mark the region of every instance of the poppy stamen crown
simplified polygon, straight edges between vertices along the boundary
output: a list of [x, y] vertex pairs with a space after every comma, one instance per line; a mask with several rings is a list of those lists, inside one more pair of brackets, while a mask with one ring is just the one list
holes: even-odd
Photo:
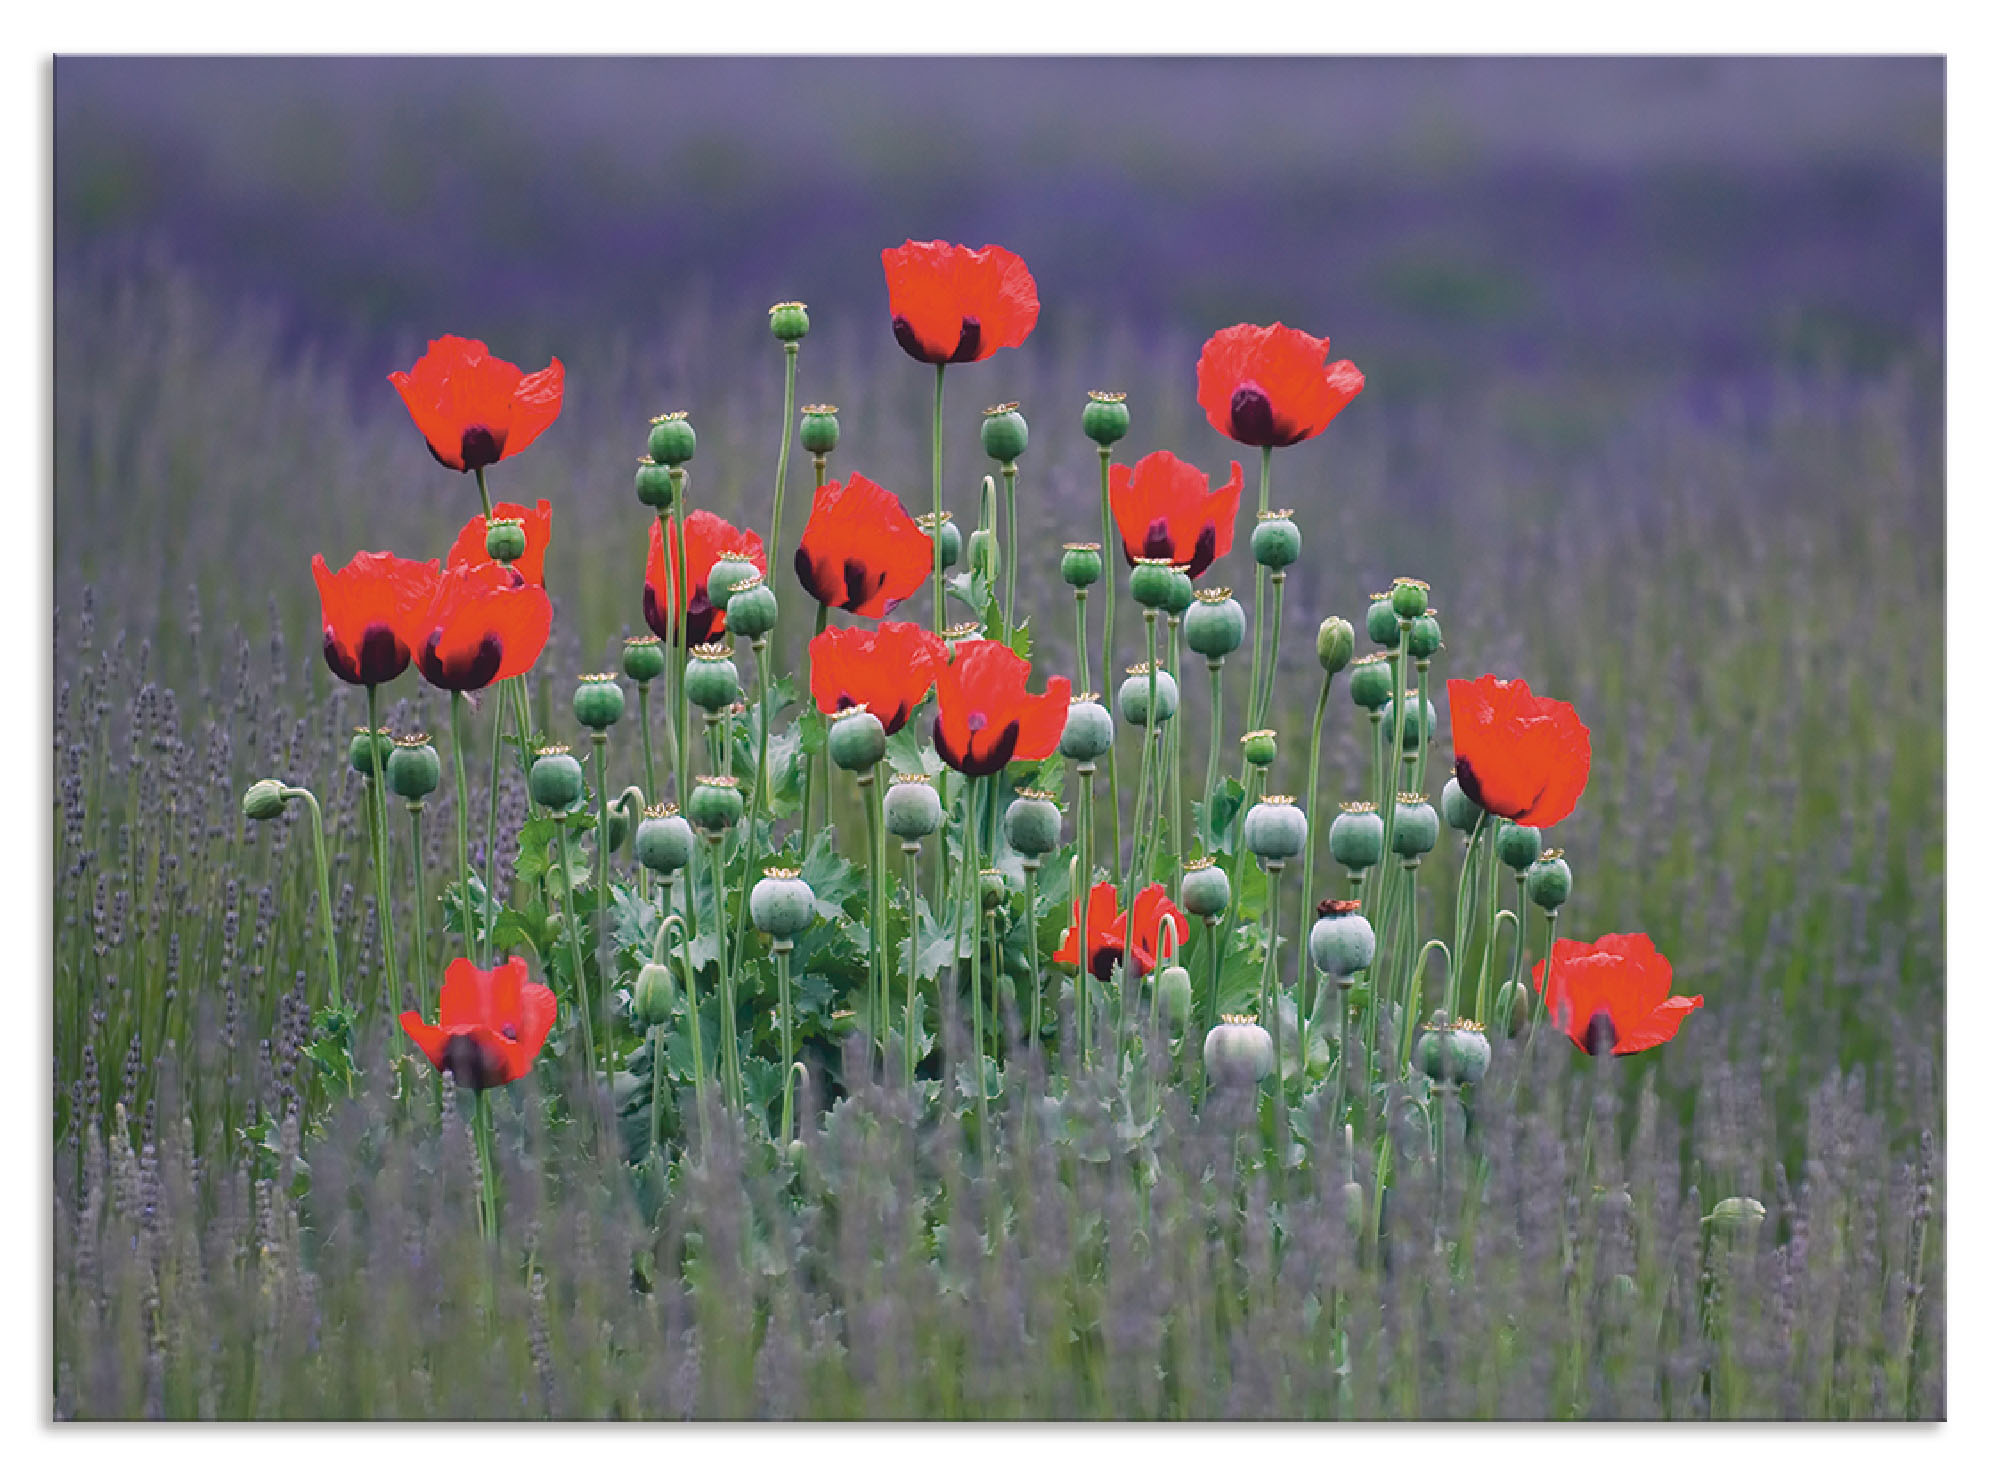
[[1255, 1014], [1226, 1014], [1220, 1015], [1220, 1023], [1234, 1025], [1256, 1025], [1258, 1021]]
[[1345, 813], [1362, 814], [1373, 813], [1377, 811], [1377, 805], [1372, 801], [1343, 801], [1340, 805], [1341, 812]]
[[[393, 737], [390, 729], [386, 727], [379, 727], [372, 730], [372, 734], [377, 737]], [[356, 726], [353, 730], [356, 737], [371, 735], [371, 729], [365, 726]]]
[[1551, 862], [1563, 858], [1564, 852], [1561, 847], [1552, 847], [1543, 851], [1540, 859], [1545, 862]]
[[648, 424], [655, 425], [671, 422], [683, 421], [688, 418], [688, 412], [684, 410], [677, 410], [653, 416]]
[[897, 773], [892, 776], [894, 784], [918, 784], [929, 785], [932, 781], [931, 775], [921, 773]]
[[777, 880], [789, 880], [799, 878], [802, 873], [799, 868], [777, 867], [764, 867], [762, 874], [767, 878]]
[[951, 523], [953, 515], [949, 509], [939, 513], [927, 513], [919, 515], [914, 519], [920, 529], [928, 533], [941, 525]]
[[650, 455], [642, 455], [637, 458], [637, 464], [644, 466], [650, 466], [660, 464], [653, 459]]
[[1316, 907], [1316, 915], [1323, 918], [1359, 914], [1362, 905], [1359, 899], [1342, 899], [1328, 898], [1320, 901]]
[[1152, 662], [1144, 662], [1128, 666], [1125, 670], [1129, 676], [1146, 676], [1156, 672], [1160, 674], [1169, 674], [1164, 664], [1157, 661]]
[[1425, 792], [1416, 791], [1414, 792], [1399, 792], [1396, 796], [1396, 802], [1400, 805], [1428, 805], [1429, 797]]
[[1102, 545], [1096, 542], [1067, 542], [1062, 545], [1064, 551], [1075, 552], [1094, 552], [1101, 553]]
[[1086, 397], [1092, 402], [1116, 404], [1125, 402], [1127, 395], [1122, 391], [1089, 390]]
[[982, 635], [984, 627], [980, 622], [966, 622], [946, 628], [943, 636], [948, 640], [959, 640]]
[[533, 750], [537, 758], [567, 755], [570, 751], [569, 745], [561, 743], [555, 743], [538, 747]]
[[581, 684], [596, 684], [616, 682], [619, 674], [610, 672], [582, 673], [576, 679]]
[[829, 415], [838, 413], [838, 406], [830, 404], [810, 404], [803, 407], [800, 413], [806, 415]]
[[1404, 586], [1416, 588], [1428, 593], [1431, 587], [1423, 580], [1409, 577], [1399, 576], [1392, 580], [1392, 586]]
[[718, 561], [737, 561], [746, 563], [755, 564], [761, 555], [761, 550], [746, 548], [724, 550], [718, 554]]
[[986, 418], [1016, 412], [1021, 408], [1018, 402], [1006, 402], [986, 408], [983, 413]]
[[1405, 696], [1408, 699], [1415, 699], [1421, 695], [1419, 688], [1413, 686], [1406, 689]]
[[629, 636], [625, 638], [625, 644], [628, 648], [643, 646], [658, 646], [662, 644], [661, 638], [653, 635]]
[[525, 527], [525, 518], [517, 516], [494, 515], [486, 518], [486, 526], [490, 529], [498, 527]]
[[1288, 508], [1275, 508], [1261, 511], [1257, 515], [1260, 522], [1291, 518], [1294, 514], [1294, 509]]
[[1215, 862], [1213, 855], [1199, 855], [1184, 861], [1184, 870], [1190, 872], [1204, 870], [1213, 866]]
[[1174, 559], [1170, 557], [1147, 557], [1143, 556], [1133, 560], [1135, 566], [1151, 566], [1172, 569], [1185, 566], [1176, 564]]
[[1376, 651], [1354, 658], [1352, 665], [1356, 667], [1373, 664], [1387, 662], [1393, 659], [1392, 655], [1386, 651]]
[[1254, 740], [1265, 739], [1274, 739], [1278, 736], [1275, 730], [1267, 729], [1260, 729], [1243, 734], [1239, 741], [1246, 744]]
[[692, 658], [704, 661], [712, 661], [733, 660], [733, 648], [729, 645], [721, 643], [706, 643], [692, 648], [688, 653]]
[[1053, 792], [1037, 789], [1020, 789], [1016, 791], [1017, 797], [1028, 800], [1054, 802], [1058, 796]]
[[1295, 795], [1271, 793], [1264, 796], [1259, 802], [1275, 806], [1285, 806], [1292, 805], [1295, 800]]
[[723, 775], [702, 775], [695, 779], [696, 786], [705, 786], [735, 789], [741, 789], [741, 780], [733, 776]]
[[422, 731], [416, 731], [394, 738], [394, 745], [398, 747], [418, 747], [430, 743], [430, 735]]
[[856, 715], [866, 715], [869, 711], [869, 704], [864, 701], [850, 701], [839, 713], [834, 720], [838, 721], [843, 718]]
[[769, 310], [772, 314], [789, 309], [805, 309], [808, 305], [801, 301], [785, 301], [773, 304]]
[[1070, 702], [1072, 706], [1084, 704], [1095, 704], [1099, 702], [1101, 694], [1094, 691], [1073, 693]]
[[731, 594], [741, 593], [757, 588], [765, 582], [761, 574], [753, 576], [731, 584], [729, 590]]
[[648, 818], [672, 818], [678, 813], [678, 806], [671, 802], [659, 802], [644, 808], [643, 817]]
[[1385, 590], [1376, 593], [1372, 593], [1368, 596], [1371, 602], [1383, 601], [1391, 598], [1391, 591]]
[[1219, 587], [1208, 589], [1196, 589], [1195, 598], [1198, 603], [1209, 604], [1218, 604], [1232, 598], [1232, 589], [1228, 587]]

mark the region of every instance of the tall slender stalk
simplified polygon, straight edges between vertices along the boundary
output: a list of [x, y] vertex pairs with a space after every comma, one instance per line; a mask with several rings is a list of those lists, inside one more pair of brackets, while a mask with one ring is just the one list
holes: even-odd
[[422, 799], [412, 799], [407, 804], [411, 823], [412, 845], [412, 862], [411, 866], [416, 914], [416, 934], [412, 957], [412, 985], [419, 1008], [427, 997], [426, 974], [426, 955], [429, 945], [426, 890], [424, 880], [424, 855], [421, 819], [426, 805]]
[[636, 684], [639, 725], [642, 743], [644, 772], [646, 779], [646, 798], [648, 803], [662, 802], [658, 787], [654, 751], [648, 706], [650, 682], [639, 680]]
[[772, 938], [772, 947], [779, 981], [781, 1044], [785, 1059], [785, 1078], [782, 1090], [779, 1142], [784, 1143], [791, 1140], [794, 1100], [793, 1067], [796, 1062], [791, 994], [791, 955], [794, 945], [789, 937]]
[[732, 1110], [740, 1116], [744, 1108], [744, 1102], [736, 1026], [736, 1000], [730, 958], [725, 951], [728, 938], [725, 921], [723, 898], [725, 885], [722, 852], [723, 836], [711, 837], [709, 844], [713, 878], [713, 901], [718, 949], [720, 992], [722, 1071]]
[[1295, 1001], [1300, 1022], [1300, 1080], [1304, 1079], [1307, 1049], [1304, 1025], [1308, 1015], [1308, 984], [1310, 975], [1305, 944], [1314, 906], [1313, 889], [1316, 852], [1322, 842], [1317, 804], [1323, 725], [1333, 677], [1332, 671], [1325, 671], [1319, 695], [1310, 738], [1306, 792], [1307, 840], [1302, 863], [1300, 918], [1297, 935], [1300, 945]]
[[[780, 443], [770, 530], [771, 543], [774, 548], [784, 547], [783, 514], [791, 442], [799, 345], [796, 340], [784, 342], [785, 366], [784, 409], [780, 429]], [[771, 587], [777, 593], [775, 582]]]
[[883, 1080], [890, 1075], [890, 1049], [888, 963], [883, 947], [883, 933], [886, 926], [884, 827], [881, 803], [875, 794], [877, 771], [858, 771], [856, 782], [865, 816], [868, 853], [869, 956], [868, 986], [869, 1010], [881, 1057]]
[[1286, 576], [1282, 569], [1270, 571], [1269, 580], [1273, 595], [1273, 607], [1270, 648], [1255, 717], [1251, 731], [1263, 728], [1267, 723], [1270, 704], [1275, 685], [1275, 678], [1282, 628], [1283, 595]]
[[[1258, 579], [1255, 583], [1255, 602], [1251, 678], [1246, 706], [1245, 731], [1255, 731], [1262, 725], [1257, 716], [1262, 682], [1265, 611], [1265, 584]], [[1272, 447], [1260, 447], [1260, 479], [1259, 518], [1269, 511], [1270, 497], [1270, 475]]]
[[1017, 466], [1012, 460], [1002, 464], [1005, 512], [1007, 527], [1007, 571], [1004, 622], [1005, 637], [1011, 639], [1013, 630], [1018, 563], [1018, 530], [1016, 500], [1016, 486]]
[[[1115, 693], [1109, 690], [1113, 684], [1115, 639], [1115, 619], [1118, 600], [1112, 563], [1114, 544], [1112, 540], [1113, 520], [1110, 502], [1109, 473], [1112, 452], [1110, 446], [1099, 446], [1102, 537], [1101, 549], [1106, 571], [1106, 588], [1101, 667], [1108, 695], [1115, 700]], [[1114, 874], [1123, 854], [1122, 829], [1118, 804], [1117, 745], [1114, 727], [1113, 741], [1106, 757], [1114, 841], [1110, 859]]]
[[945, 626], [943, 580], [943, 508], [942, 493], [943, 471], [943, 409], [945, 365], [940, 362], [935, 369], [932, 433], [932, 473], [933, 495], [931, 528], [933, 552], [932, 558], [933, 634], [941, 637]]
[[904, 1025], [904, 1049], [905, 1085], [913, 1085], [916, 1065], [916, 1001], [918, 982], [918, 921], [920, 898], [918, 871], [918, 860], [921, 842], [905, 840], [900, 844], [906, 861], [906, 876], [909, 896], [908, 907], [908, 963]]
[[373, 858], [379, 932], [383, 956], [385, 1013], [394, 1006], [387, 1002], [401, 996], [400, 973], [393, 943], [393, 919], [390, 884], [393, 850], [387, 817], [386, 786], [378, 712], [378, 690], [374, 683], [366, 685], [371, 771], [367, 797], [370, 806], [371, 826], [379, 841], [379, 853]]
[[493, 920], [497, 912], [494, 895], [494, 880], [497, 846], [498, 768], [505, 724], [504, 714], [497, 706], [493, 714], [493, 729], [489, 760], [489, 789], [486, 813], [487, 823], [484, 855], [485, 867], [484, 883], [485, 898], [482, 910], [482, 954], [486, 966], [491, 967], [493, 962]]
[[463, 693], [455, 690], [451, 694], [450, 721], [455, 784], [455, 823], [458, 858], [457, 874], [454, 879], [466, 903], [461, 909], [461, 934], [466, 956], [473, 956], [470, 926], [469, 878], [471, 874], [467, 814], [468, 804], [464, 754]]
[[[572, 867], [569, 829], [565, 815], [557, 814], [559, 854], [564, 883], [564, 901], [568, 913], [566, 931], [576, 990], [576, 1007], [584, 1032], [587, 1063], [594, 1069], [597, 1059], [592, 1005], [581, 943], [581, 924]], [[608, 1054], [603, 1063], [607, 1091], [612, 1088], [612, 1069]]]
[[1024, 951], [1029, 967], [1031, 994], [1028, 1029], [1028, 1037], [1031, 1047], [1036, 1050], [1041, 1049], [1042, 975], [1042, 959], [1038, 938], [1036, 907], [1038, 876], [1040, 862], [1038, 856], [1023, 857], [1026, 935]]
[[490, 1244], [498, 1235], [497, 1198], [492, 1145], [493, 1130], [488, 1091], [478, 1089], [475, 1093], [474, 1129], [481, 1183], [481, 1224], [483, 1236]]
[[[678, 933], [681, 950], [681, 964], [693, 1051], [693, 1083], [701, 1142], [705, 1153], [710, 1143], [710, 1123], [706, 1093], [706, 1065], [696, 977], [689, 952], [690, 930], [687, 919], [694, 911], [694, 890], [691, 866], [682, 871], [684, 905], [680, 913], [669, 913], [656, 932], [653, 961], [664, 963], [671, 934]], [[667, 878], [667, 890], [671, 893], [671, 878]]]
[[[984, 1010], [978, 939], [980, 900], [977, 888], [978, 812], [976, 801], [985, 780], [973, 777], [968, 779], [965, 791], [964, 822], [962, 833], [959, 897], [961, 920], [968, 908], [972, 914], [971, 984], [974, 1022], [974, 1045], [972, 1062], [976, 1087], [976, 1115], [982, 1154], [987, 1149]], [[955, 930], [955, 936], [962, 938], [965, 930], [963, 919]]]
[[593, 931], [599, 975], [599, 1004], [606, 1057], [607, 1087], [610, 1083], [614, 1036], [610, 1003], [611, 977], [608, 954], [610, 938], [610, 907], [609, 870], [611, 850], [609, 817], [610, 802], [605, 780], [605, 749], [607, 737], [602, 729], [593, 729], [591, 733], [593, 772], [598, 802], [598, 832], [596, 849], [598, 864], [597, 909]]
[[285, 786], [281, 793], [286, 800], [299, 799], [306, 803], [311, 819], [314, 863], [320, 914], [320, 926], [327, 963], [329, 996], [335, 1009], [343, 1009], [345, 1005], [332, 908], [323, 815], [318, 799], [310, 790], [301, 787]]

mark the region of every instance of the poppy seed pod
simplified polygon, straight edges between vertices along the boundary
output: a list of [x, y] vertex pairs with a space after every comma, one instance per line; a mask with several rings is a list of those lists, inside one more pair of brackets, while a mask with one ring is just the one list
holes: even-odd
[[1408, 650], [1411, 657], [1419, 662], [1429, 660], [1442, 646], [1441, 628], [1434, 612], [1427, 612], [1412, 621], [1409, 636]]
[[1329, 830], [1328, 843], [1331, 856], [1350, 871], [1358, 872], [1378, 864], [1383, 854], [1385, 824], [1373, 802], [1352, 802], [1343, 803]]
[[441, 780], [441, 765], [439, 756], [425, 734], [418, 733], [398, 738], [390, 757], [385, 776], [390, 790], [408, 802], [422, 800], [437, 789]]
[[1277, 756], [1277, 738], [1274, 730], [1261, 729], [1243, 735], [1241, 743], [1245, 759], [1253, 768], [1263, 769], [1269, 768]]
[[1141, 558], [1135, 563], [1129, 577], [1129, 591], [1134, 601], [1144, 607], [1154, 609], [1164, 607], [1171, 595], [1173, 566], [1168, 559]]
[[947, 510], [940, 518], [931, 514], [925, 514], [915, 519], [918, 528], [937, 543], [942, 566], [946, 568], [955, 567], [960, 557], [963, 546], [962, 536]]
[[687, 804], [687, 816], [693, 824], [712, 836], [719, 835], [734, 826], [742, 818], [746, 805], [740, 786], [735, 779], [725, 776], [706, 776], [697, 778]]
[[1005, 901], [1008, 887], [1005, 873], [995, 868], [981, 869], [979, 880], [979, 896], [982, 909], [989, 911], [999, 908]]
[[245, 790], [242, 800], [242, 810], [246, 819], [260, 822], [276, 819], [285, 811], [288, 802], [284, 784], [274, 779], [263, 779], [255, 782]]
[[1395, 819], [1391, 839], [1395, 852], [1406, 859], [1414, 859], [1431, 851], [1435, 846], [1439, 832], [1439, 815], [1423, 794], [1399, 794], [1396, 803]]
[[1101, 545], [1093, 543], [1069, 543], [1064, 545], [1060, 566], [1061, 576], [1066, 583], [1077, 589], [1085, 589], [1094, 585], [1102, 576], [1103, 567]]
[[686, 699], [706, 712], [719, 713], [736, 701], [741, 691], [739, 674], [726, 646], [698, 646], [689, 652], [684, 681]]
[[806, 304], [799, 302], [782, 302], [772, 306], [769, 312], [769, 325], [774, 338], [783, 343], [790, 344], [802, 339], [809, 333], [810, 322]]
[[1224, 659], [1241, 647], [1246, 633], [1246, 616], [1241, 604], [1232, 597], [1228, 588], [1197, 591], [1195, 605], [1189, 610], [1184, 625], [1186, 640], [1190, 649], [1212, 661]]
[[1365, 630], [1370, 639], [1379, 645], [1393, 649], [1400, 644], [1400, 621], [1395, 611], [1388, 593], [1384, 592], [1373, 596], [1365, 617]]
[[1247, 1085], [1270, 1073], [1275, 1058], [1271, 1035], [1252, 1016], [1224, 1015], [1219, 1023], [1210, 1030], [1203, 1047], [1204, 1067], [1210, 1079], [1218, 1084]]
[[1005, 837], [1016, 852], [1026, 857], [1039, 857], [1055, 850], [1061, 842], [1061, 814], [1051, 795], [1035, 791], [1025, 791], [1009, 804], [1004, 816]]
[[883, 814], [888, 831], [906, 843], [919, 841], [937, 830], [943, 819], [941, 799], [931, 781], [923, 775], [899, 775], [883, 797]]
[[1536, 862], [1527, 868], [1526, 881], [1529, 900], [1545, 911], [1553, 912], [1565, 904], [1571, 894], [1573, 879], [1571, 871], [1560, 849], [1549, 849]]
[[1064, 757], [1074, 762], [1093, 762], [1107, 753], [1113, 745], [1115, 731], [1109, 711], [1095, 699], [1095, 693], [1077, 695], [1071, 702], [1059, 743], [1059, 749]]
[[1527, 870], [1539, 858], [1542, 848], [1539, 828], [1519, 825], [1509, 821], [1502, 821], [1496, 840], [1496, 851], [1501, 861], [1518, 873]]
[[348, 756], [351, 768], [364, 776], [373, 777], [378, 762], [385, 770], [393, 751], [393, 739], [388, 729], [375, 729], [371, 743], [369, 729], [357, 728], [350, 744]]
[[1702, 1221], [1726, 1230], [1744, 1230], [1753, 1229], [1762, 1222], [1767, 1215], [1766, 1207], [1757, 1199], [1745, 1196], [1735, 1196], [1720, 1200]]
[[1187, 863], [1180, 886], [1180, 906], [1190, 915], [1207, 919], [1220, 916], [1228, 909], [1232, 889], [1226, 871], [1215, 863], [1212, 857], [1202, 856]]
[[1423, 614], [1429, 606], [1429, 585], [1423, 581], [1405, 577], [1399, 577], [1392, 581], [1390, 603], [1399, 620], [1414, 620]]
[[531, 795], [536, 803], [553, 810], [567, 810], [583, 796], [584, 778], [581, 763], [563, 747], [556, 746], [539, 750], [530, 770], [529, 783]]
[[1491, 1047], [1482, 1031], [1469, 1021], [1461, 1020], [1456, 1026], [1444, 1024], [1441, 1010], [1438, 1018], [1425, 1027], [1416, 1044], [1414, 1055], [1418, 1067], [1434, 1081], [1463, 1085], [1477, 1084], [1484, 1077], [1491, 1062]]
[[1296, 562], [1300, 556], [1302, 540], [1298, 526], [1292, 521], [1290, 509], [1276, 509], [1261, 514], [1252, 534], [1251, 548], [1255, 563], [1270, 570], [1281, 570]]
[[622, 668], [626, 676], [643, 686], [664, 675], [666, 668], [666, 656], [661, 639], [655, 636], [629, 637], [625, 642], [622, 658]]
[[1375, 954], [1376, 940], [1372, 924], [1361, 914], [1358, 901], [1321, 903], [1320, 913], [1309, 934], [1308, 947], [1313, 963], [1332, 978], [1345, 979], [1371, 965]]
[[1371, 712], [1380, 710], [1390, 702], [1393, 696], [1394, 680], [1385, 654], [1378, 652], [1362, 658], [1349, 667], [1349, 689], [1351, 700], [1358, 706]]
[[803, 449], [816, 456], [827, 456], [837, 447], [840, 436], [837, 406], [823, 404], [805, 406], [801, 413], [800, 438]]
[[624, 697], [615, 675], [611, 673], [595, 673], [581, 676], [573, 698], [573, 713], [578, 723], [593, 731], [602, 731], [614, 725], [624, 714]]
[[987, 455], [1003, 465], [1015, 462], [1025, 452], [1029, 440], [1027, 424], [1016, 403], [1007, 403], [987, 409], [981, 426], [981, 444]]
[[1166, 601], [1162, 607], [1171, 616], [1177, 617], [1185, 613], [1194, 602], [1195, 590], [1192, 578], [1185, 566], [1176, 566], [1171, 572], [1171, 580]]
[[775, 592], [759, 577], [732, 586], [725, 608], [725, 615], [728, 629], [753, 640], [768, 634], [777, 623], [778, 607]]
[[489, 518], [486, 526], [485, 547], [488, 557], [493, 560], [510, 564], [521, 558], [527, 551], [528, 541], [524, 521], [518, 518]]
[[692, 459], [696, 448], [696, 435], [684, 412], [674, 412], [652, 420], [648, 441], [648, 453], [653, 461], [665, 467], [676, 467]]
[[669, 968], [657, 962], [648, 962], [642, 966], [632, 993], [634, 1011], [640, 1020], [648, 1025], [663, 1025], [671, 1018], [675, 997], [673, 976]]
[[1526, 986], [1509, 979], [1498, 991], [1494, 1018], [1497, 1025], [1504, 1029], [1509, 1038], [1517, 1037], [1530, 1018], [1531, 996]]
[[1353, 628], [1344, 618], [1334, 615], [1322, 621], [1316, 636], [1316, 656], [1323, 670], [1329, 674], [1336, 674], [1347, 666], [1353, 655], [1355, 640]]
[[828, 733], [827, 750], [833, 762], [846, 771], [860, 773], [871, 769], [883, 756], [886, 750], [885, 728], [880, 718], [864, 708], [849, 708], [833, 721]]
[[1483, 810], [1464, 793], [1456, 778], [1446, 780], [1441, 797], [1441, 806], [1445, 822], [1453, 829], [1468, 835], [1475, 830], [1484, 814]]
[[1402, 748], [1405, 753], [1415, 752], [1426, 743], [1436, 739], [1437, 717], [1434, 703], [1422, 698], [1418, 690], [1412, 689], [1405, 692], [1402, 720]]
[[690, 824], [670, 806], [649, 807], [639, 824], [634, 843], [635, 855], [643, 867], [656, 874], [670, 875], [688, 865], [693, 856], [693, 834]]
[[1175, 964], [1163, 968], [1157, 976], [1155, 986], [1160, 1003], [1170, 1021], [1177, 1025], [1185, 1022], [1191, 1011], [1193, 988], [1191, 975], [1185, 967]]
[[1244, 818], [1243, 837], [1252, 853], [1267, 863], [1287, 861], [1303, 853], [1307, 838], [1307, 821], [1303, 812], [1286, 795], [1270, 795], [1253, 805]]
[[760, 579], [763, 571], [746, 551], [733, 550], [720, 553], [710, 568], [705, 586], [709, 601], [714, 608], [726, 611], [731, 596], [739, 586]]
[[1118, 699], [1121, 714], [1127, 722], [1137, 726], [1147, 726], [1150, 717], [1154, 724], [1164, 723], [1175, 716], [1178, 706], [1178, 688], [1170, 673], [1163, 669], [1141, 666], [1128, 669], [1128, 675], [1119, 688]]
[[1084, 431], [1088, 438], [1099, 445], [1107, 448], [1115, 444], [1130, 431], [1130, 415], [1123, 392], [1090, 391], [1082, 419]]
[[648, 457], [640, 459], [635, 477], [635, 495], [642, 504], [656, 511], [662, 511], [671, 507], [674, 496], [674, 478], [670, 467], [660, 464]]
[[752, 888], [749, 901], [751, 918], [755, 926], [775, 939], [788, 940], [810, 926], [814, 916], [815, 897], [811, 886], [794, 870], [773, 868], [765, 871], [763, 876]]

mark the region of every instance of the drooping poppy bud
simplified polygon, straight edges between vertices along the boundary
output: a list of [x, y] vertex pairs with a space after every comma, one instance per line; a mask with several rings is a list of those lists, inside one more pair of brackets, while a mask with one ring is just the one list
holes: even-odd
[[288, 804], [285, 785], [276, 779], [263, 779], [255, 782], [246, 789], [242, 799], [242, 810], [246, 819], [262, 822], [275, 819], [282, 815]]

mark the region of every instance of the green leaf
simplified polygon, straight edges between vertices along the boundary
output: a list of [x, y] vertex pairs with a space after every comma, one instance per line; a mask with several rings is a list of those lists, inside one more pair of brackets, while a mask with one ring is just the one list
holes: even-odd
[[1225, 778], [1218, 784], [1205, 805], [1197, 805], [1196, 820], [1203, 848], [1212, 855], [1233, 855], [1232, 827], [1244, 804], [1246, 790], [1237, 778]]
[[934, 775], [944, 768], [942, 761], [920, 736], [916, 725], [906, 725], [902, 730], [887, 739], [886, 759], [893, 773], [902, 773]]

